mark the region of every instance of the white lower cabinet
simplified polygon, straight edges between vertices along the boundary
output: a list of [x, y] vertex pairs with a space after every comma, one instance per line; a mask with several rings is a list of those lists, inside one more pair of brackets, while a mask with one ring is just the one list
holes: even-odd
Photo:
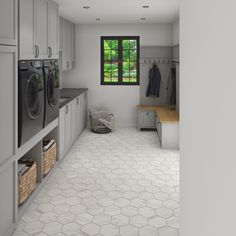
[[160, 122], [160, 120], [158, 116], [156, 118], [156, 126], [157, 132], [161, 146], [164, 149], [179, 149], [179, 122]]
[[72, 105], [73, 101], [72, 101], [60, 109], [59, 116], [59, 135], [60, 143], [59, 141], [60, 147], [59, 146], [60, 153], [60, 157], [64, 156], [64, 155], [68, 150], [70, 146], [72, 138]]
[[83, 128], [82, 126], [83, 124], [82, 116], [83, 112], [82, 108], [82, 102], [81, 95], [79, 96], [73, 100], [72, 105], [72, 140], [75, 141], [77, 137], [78, 137], [81, 132]]
[[60, 148], [59, 146], [60, 154], [60, 159], [62, 159], [65, 154], [69, 149], [85, 127], [86, 125], [87, 102], [87, 101], [85, 93], [84, 93], [74, 99], [69, 103], [60, 109], [59, 118], [59, 130]]
[[59, 151], [60, 157], [63, 156], [65, 148], [65, 112], [66, 114], [65, 110], [66, 108], [65, 106], [61, 108], [59, 112], [59, 138], [60, 136], [59, 141], [60, 139], [59, 144]]
[[72, 140], [72, 105], [73, 101], [71, 102], [65, 106], [66, 110], [65, 108], [65, 146], [66, 152], [69, 148]]
[[81, 97], [81, 101], [82, 117], [82, 129], [84, 129], [86, 127], [87, 123], [87, 94], [86, 92], [82, 94]]
[[138, 111], [138, 127], [139, 131], [141, 129], [155, 129], [156, 127], [155, 115], [155, 111]]

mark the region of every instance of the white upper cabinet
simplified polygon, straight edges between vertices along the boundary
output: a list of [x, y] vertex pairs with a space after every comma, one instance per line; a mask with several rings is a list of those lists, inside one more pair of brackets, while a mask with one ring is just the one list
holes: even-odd
[[48, 37], [49, 43], [49, 49], [50, 57], [53, 58], [59, 58], [59, 7], [57, 3], [53, 1], [50, 1], [49, 4], [49, 33]]
[[75, 63], [75, 24], [61, 17], [60, 18], [60, 40], [59, 38], [60, 44], [60, 48], [62, 55], [62, 69], [63, 71], [72, 69], [74, 67]]
[[34, 13], [34, 0], [20, 0], [19, 3], [19, 58], [22, 59], [31, 59], [36, 58], [37, 52], [37, 50], [35, 42], [35, 34]]
[[59, 17], [59, 51], [62, 51], [63, 44], [62, 46], [63, 42], [63, 31], [62, 33], [63, 29], [63, 25], [64, 19], [61, 17]]
[[35, 0], [35, 8], [34, 13], [35, 11], [35, 18], [34, 16], [35, 22], [35, 45], [37, 45], [37, 50], [38, 50], [37, 54], [37, 58], [42, 59], [44, 59], [49, 57], [48, 38], [48, 24], [49, 20], [48, 19], [49, 1], [47, 0]]
[[58, 58], [58, 45], [59, 41], [58, 36], [58, 5], [52, 0], [20, 0], [19, 23], [20, 28], [19, 33], [19, 59], [39, 59]]
[[1, 0], [0, 3], [0, 44], [11, 45], [17, 45], [17, 26], [18, 28], [17, 20], [18, 4], [18, 0]]
[[38, 49], [38, 57], [39, 59], [43, 59], [48, 58], [49, 53], [48, 44], [48, 21], [49, 23], [48, 17], [49, 1], [47, 0], [35, 0], [35, 30], [36, 28], [35, 37], [35, 44], [37, 45]]
[[75, 28], [75, 24], [72, 24], [71, 27], [71, 46], [72, 44], [71, 49], [71, 67], [73, 68], [75, 65], [75, 33], [76, 29]]
[[65, 20], [67, 19], [61, 18], [61, 21], [60, 21], [62, 25], [60, 28], [62, 32], [61, 35], [61, 40], [62, 44], [61, 42], [62, 49], [61, 47], [62, 53], [62, 70], [64, 71], [68, 69], [68, 65], [67, 48], [67, 38], [68, 40], [67, 33], [68, 33], [67, 30], [68, 25], [67, 22], [69, 21]]

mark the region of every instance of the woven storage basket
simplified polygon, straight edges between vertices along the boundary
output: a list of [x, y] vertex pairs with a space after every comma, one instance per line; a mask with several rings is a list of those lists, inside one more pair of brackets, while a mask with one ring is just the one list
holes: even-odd
[[42, 156], [42, 175], [45, 176], [48, 174], [55, 164], [56, 163], [57, 149], [56, 142], [55, 142], [45, 151], [43, 151]]
[[23, 204], [31, 194], [34, 190], [36, 186], [36, 177], [37, 173], [36, 168], [36, 162], [32, 160], [22, 160], [24, 161], [19, 161], [19, 163], [25, 164], [30, 167], [23, 175], [18, 175], [18, 204], [19, 206]]

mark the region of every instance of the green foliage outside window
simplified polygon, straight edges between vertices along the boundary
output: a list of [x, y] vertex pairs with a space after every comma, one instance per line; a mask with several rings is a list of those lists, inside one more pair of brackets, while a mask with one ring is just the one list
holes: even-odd
[[[129, 39], [105, 39], [103, 42], [103, 73], [104, 79], [103, 77], [104, 82], [111, 83], [117, 83], [121, 81], [127, 83], [138, 83], [138, 74], [137, 70], [138, 60], [138, 49], [137, 40]], [[122, 76], [119, 79], [119, 74]], [[121, 69], [119, 73], [119, 69]]]

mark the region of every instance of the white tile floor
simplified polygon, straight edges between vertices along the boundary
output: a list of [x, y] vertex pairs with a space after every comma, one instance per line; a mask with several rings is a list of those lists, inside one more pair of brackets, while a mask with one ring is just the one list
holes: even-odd
[[115, 235], [130, 236], [178, 236], [179, 196], [179, 152], [162, 150], [161, 149], [155, 132], [140, 132], [135, 129], [118, 129], [113, 133], [105, 135], [94, 134], [86, 130], [72, 148], [64, 160], [56, 170], [19, 223], [14, 236], [34, 235], [41, 236], [53, 235], [55, 236], [88, 235], [111, 236]]

